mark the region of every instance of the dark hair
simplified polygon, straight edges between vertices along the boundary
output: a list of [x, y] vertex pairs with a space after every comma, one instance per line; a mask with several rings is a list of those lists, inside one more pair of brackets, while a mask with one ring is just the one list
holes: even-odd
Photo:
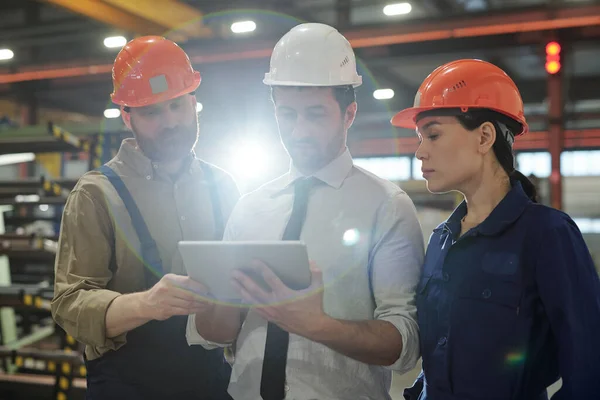
[[[331, 88], [334, 96], [339, 106], [342, 113], [345, 113], [349, 105], [356, 101], [356, 91], [352, 85], [344, 85], [344, 86], [322, 87], [325, 88]], [[275, 102], [274, 90], [274, 86], [271, 86], [271, 101]], [[302, 90], [307, 87], [301, 86], [287, 86], [298, 90]]]
[[[522, 129], [522, 125], [518, 122], [500, 113], [486, 109], [473, 109], [463, 112], [458, 109], [446, 109], [444, 110], [435, 110], [424, 112], [419, 115], [419, 119], [428, 116], [439, 116], [444, 115], [456, 117], [460, 124], [466, 129], [471, 131], [477, 128], [486, 122], [491, 122], [496, 130], [496, 139], [492, 147], [495, 155], [499, 163], [506, 172], [511, 180], [520, 182], [527, 196], [534, 202], [538, 202], [537, 190], [534, 184], [522, 173], [515, 169], [515, 159], [511, 143], [507, 139], [504, 134], [506, 127], [514, 139], [515, 133], [519, 133]], [[500, 124], [504, 125], [505, 129], [501, 128]]]

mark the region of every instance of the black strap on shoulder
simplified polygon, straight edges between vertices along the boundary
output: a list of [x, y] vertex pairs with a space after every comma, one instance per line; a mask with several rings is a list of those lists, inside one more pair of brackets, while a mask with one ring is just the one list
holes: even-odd
[[141, 245], [141, 255], [145, 264], [145, 271], [149, 272], [159, 278], [164, 274], [162, 263], [156, 243], [152, 237], [138, 207], [122, 179], [107, 165], [103, 165], [97, 169], [107, 177], [121, 198], [130, 216], [133, 225]]
[[221, 240], [224, 232], [225, 226], [220, 199], [219, 188], [210, 165], [200, 160], [200, 164], [209, 186], [209, 190], [211, 199], [213, 213], [213, 217], [215, 226], [215, 235], [217, 240]]

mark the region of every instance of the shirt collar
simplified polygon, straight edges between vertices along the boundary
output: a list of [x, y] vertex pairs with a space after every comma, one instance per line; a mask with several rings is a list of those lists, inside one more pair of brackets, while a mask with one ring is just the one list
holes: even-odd
[[[497, 235], [505, 230], [519, 218], [531, 201], [524, 191], [522, 184], [518, 181], [511, 181], [512, 188], [502, 200], [482, 223], [473, 229], [477, 233], [488, 236]], [[461, 229], [461, 221], [467, 212], [467, 204], [464, 200], [454, 211], [448, 219], [441, 225], [434, 232], [448, 231], [452, 234], [458, 235]]]
[[[127, 165], [142, 176], [149, 180], [152, 180], [168, 176], [161, 168], [161, 163], [150, 160], [142, 151], [134, 138], [124, 139], [118, 152], [116, 158], [120, 161]], [[201, 173], [201, 167], [199, 162], [196, 158], [194, 152], [191, 152], [184, 164], [182, 176], [186, 175], [195, 175]]]
[[[347, 147], [343, 153], [324, 167], [315, 173], [311, 175], [328, 185], [338, 190], [342, 185], [344, 181], [351, 171], [353, 167], [353, 162], [352, 157]], [[289, 170], [290, 180], [286, 187], [290, 185], [299, 178], [305, 177], [292, 163]]]

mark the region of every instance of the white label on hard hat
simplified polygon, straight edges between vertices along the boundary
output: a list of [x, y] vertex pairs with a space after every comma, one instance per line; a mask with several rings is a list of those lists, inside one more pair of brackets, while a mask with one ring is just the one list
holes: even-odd
[[166, 77], [163, 73], [163, 75], [159, 75], [151, 78], [149, 79], [150, 87], [151, 85], [152, 94], [155, 94], [162, 93], [168, 90], [168, 84], [167, 82]]
[[413, 107], [420, 107], [421, 95], [421, 94], [418, 90], [417, 92], [414, 99]]

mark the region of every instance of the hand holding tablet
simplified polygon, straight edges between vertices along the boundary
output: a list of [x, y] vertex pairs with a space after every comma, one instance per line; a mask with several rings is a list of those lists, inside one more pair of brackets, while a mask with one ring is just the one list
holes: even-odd
[[294, 290], [300, 290], [308, 288], [311, 282], [310, 266], [306, 246], [300, 241], [258, 241], [250, 242], [234, 241], [230, 242], [218, 241], [181, 241], [178, 246], [187, 273], [193, 279], [206, 285], [217, 300], [228, 301], [237, 301], [241, 299], [231, 282], [232, 275], [234, 270], [241, 269], [260, 285], [264, 288], [268, 287], [261, 276], [250, 268], [254, 260], [259, 260], [266, 264], [285, 285]]

